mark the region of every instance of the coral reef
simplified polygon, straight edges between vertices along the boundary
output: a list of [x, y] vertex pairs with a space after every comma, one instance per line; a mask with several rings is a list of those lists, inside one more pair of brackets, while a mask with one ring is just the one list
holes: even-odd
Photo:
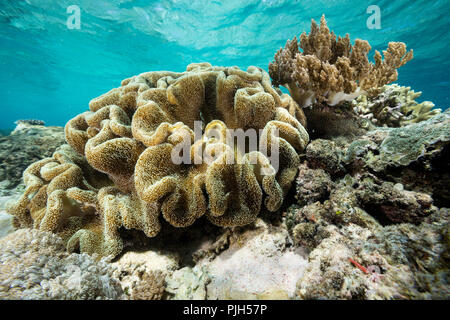
[[441, 109], [434, 109], [434, 104], [428, 100], [417, 104], [416, 99], [420, 97], [423, 92], [416, 92], [409, 87], [400, 86], [396, 84], [382, 86], [384, 87], [380, 88], [381, 92], [375, 96], [360, 95], [359, 97], [352, 101], [354, 111], [362, 117], [368, 119], [378, 126], [398, 127], [427, 120], [441, 112]]
[[[313, 19], [310, 33], [288, 41], [276, 54], [268, 72], [252, 65], [245, 71], [235, 67], [220, 67], [205, 63], [190, 63], [184, 72], [156, 71], [143, 73], [122, 81], [120, 86], [90, 101], [88, 110], [68, 121], [65, 128], [48, 127], [40, 120], [19, 120], [14, 131], [0, 140], [0, 299], [129, 299], [133, 300], [274, 299], [448, 299], [450, 290], [450, 162], [450, 109], [443, 112], [430, 102], [415, 102], [421, 93], [391, 83], [398, 78], [397, 69], [413, 58], [412, 50], [407, 52], [405, 43], [390, 42], [386, 51], [375, 53], [373, 64], [367, 59], [371, 47], [367, 41], [357, 39], [352, 45], [349, 35], [338, 37], [330, 31], [323, 15], [319, 27]], [[290, 95], [281, 93], [280, 85], [288, 88]]]
[[[259, 68], [249, 67], [246, 72], [234, 67], [213, 67], [207, 63], [189, 65], [184, 73], [164, 72], [149, 72], [124, 80], [121, 86], [91, 101], [90, 110], [71, 119], [65, 127], [66, 145], [57, 150], [52, 157], [33, 163], [24, 173], [26, 191], [17, 204], [8, 210], [14, 214], [16, 225], [30, 226], [59, 234], [66, 242], [69, 250], [117, 256], [124, 246], [118, 228], [142, 230], [149, 238], [161, 231], [160, 212], [165, 220], [175, 227], [187, 227], [204, 215], [214, 224], [221, 226], [238, 226], [252, 223], [263, 208], [273, 212], [279, 209], [297, 173], [299, 162], [299, 152], [305, 148], [309, 138], [304, 126], [305, 120], [302, 111], [288, 95], [279, 95], [271, 86], [269, 75]], [[246, 150], [232, 149], [227, 142], [227, 129], [260, 130], [259, 141], [270, 153], [255, 151], [247, 143]], [[279, 149], [279, 169], [274, 168], [268, 158], [276, 145]], [[187, 153], [188, 163], [174, 164], [173, 154]], [[194, 121], [202, 121], [204, 128], [201, 137], [196, 137]], [[199, 162], [198, 156], [210, 156]]]
[[[297, 210], [295, 217], [296, 223], [305, 222], [310, 222], [317, 223], [322, 219], [328, 223], [339, 225], [349, 223], [353, 223], [366, 228], [372, 228], [378, 225], [385, 225], [408, 222], [409, 223], [418, 224], [424, 220], [424, 218], [436, 212], [437, 208], [433, 204], [433, 200], [430, 195], [424, 193], [406, 190], [400, 184], [396, 184], [382, 180], [373, 175], [367, 173], [353, 177], [348, 175], [343, 179], [337, 181], [331, 190], [328, 197], [324, 197], [318, 201], [307, 205]], [[304, 192], [300, 188], [298, 192]], [[301, 198], [301, 194], [296, 197]]]
[[446, 110], [445, 112], [425, 121], [399, 128], [379, 128], [352, 142], [343, 153], [342, 160], [345, 166], [352, 172], [370, 171], [383, 177], [387, 176], [394, 182], [402, 184], [408, 190], [419, 190], [425, 193], [429, 193], [440, 206], [450, 207], [450, 188], [449, 164], [448, 160], [450, 135], [450, 111]]
[[449, 217], [448, 213], [449, 199], [448, 152], [450, 137], [449, 110], [427, 120], [397, 128], [377, 128], [354, 140], [338, 138], [313, 140], [307, 147], [297, 178], [297, 204], [289, 207], [285, 214], [285, 221], [296, 246], [305, 247], [310, 251], [308, 264], [302, 278], [298, 281], [296, 295], [302, 299], [446, 299], [450, 288], [448, 280], [450, 244], [448, 240]]
[[[374, 57], [375, 65], [369, 62], [367, 55], [371, 48], [367, 41], [357, 39], [352, 46], [348, 33], [345, 37], [338, 37], [328, 29], [325, 16], [322, 16], [319, 27], [313, 19], [311, 25], [311, 32], [307, 35], [305, 31], [300, 37], [300, 44], [295, 37], [292, 41], [287, 41], [286, 46], [278, 51], [269, 67], [270, 75], [275, 85], [282, 85], [288, 88], [292, 96], [301, 107], [307, 107], [316, 101], [325, 102], [332, 107], [343, 101], [349, 101], [355, 98], [363, 91], [376, 91], [378, 87], [397, 80], [398, 73], [396, 69], [402, 66], [414, 57], [412, 51], [407, 52], [405, 44], [400, 42], [390, 42], [386, 51], [383, 51], [384, 59], [377, 50]], [[303, 50], [300, 53], [299, 47]]]
[[319, 244], [309, 255], [309, 263], [302, 278], [297, 283], [297, 296], [302, 299], [448, 299], [449, 285], [449, 261], [450, 247], [448, 241], [449, 226], [447, 209], [443, 209], [436, 215], [434, 223], [424, 222], [418, 226], [407, 224], [394, 225], [386, 227], [376, 232], [351, 224], [339, 229], [335, 226], [331, 225], [326, 228], [330, 235]]
[[[357, 179], [359, 184], [365, 179], [379, 185], [370, 192], [381, 192], [385, 194], [401, 192], [409, 190], [431, 195], [435, 204], [441, 207], [450, 207], [449, 180], [449, 164], [448, 160], [450, 135], [450, 111], [445, 111], [425, 121], [398, 128], [376, 128], [361, 136], [350, 139], [339, 137], [331, 139], [315, 139], [307, 146], [304, 158], [307, 162], [307, 166], [303, 163], [300, 168], [304, 174], [298, 176], [297, 193], [296, 197], [301, 205], [322, 201], [324, 195], [331, 194], [329, 188], [337, 185], [334, 181], [342, 179], [349, 174]], [[387, 181], [394, 184], [381, 187], [383, 181]], [[318, 179], [313, 178], [314, 174]]]
[[450, 137], [449, 114], [447, 111], [425, 121], [399, 128], [378, 128], [353, 141], [339, 139], [331, 140], [320, 139], [314, 140], [307, 146], [304, 161], [300, 166], [299, 175], [297, 179], [296, 197], [298, 204], [304, 207], [297, 210], [306, 218], [298, 219], [294, 223], [311, 222], [310, 213], [315, 212], [315, 221], [322, 216], [331, 223], [338, 225], [343, 222], [352, 222], [368, 229], [367, 216], [376, 218], [378, 224], [385, 225], [404, 222], [419, 224], [426, 217], [436, 212], [436, 207], [448, 207], [449, 203], [448, 185], [449, 181], [447, 160]]
[[12, 189], [19, 185], [21, 181], [23, 172], [30, 164], [43, 158], [51, 156], [56, 149], [58, 147], [64, 143], [64, 133], [63, 128], [57, 127], [44, 127], [44, 125], [25, 122], [20, 122], [14, 131], [6, 136], [0, 136], [0, 180], [4, 189]]
[[113, 269], [106, 260], [95, 261], [95, 257], [84, 254], [68, 254], [65, 249], [64, 243], [57, 235], [32, 229], [20, 229], [0, 240], [0, 299], [30, 299], [34, 300], [49, 299], [79, 300], [90, 299], [122, 299], [122, 290], [119, 282], [112, 277]]
[[[360, 138], [352, 142], [347, 151], [344, 161], [348, 163], [353, 162], [357, 162], [364, 157], [364, 163], [375, 171], [382, 171], [390, 167], [406, 166], [420, 158], [424, 158], [428, 154], [441, 152], [445, 147], [450, 139], [450, 112], [446, 111], [445, 113], [434, 117], [427, 121], [421, 122], [417, 124], [400, 128], [384, 129], [375, 130]], [[432, 152], [429, 150], [440, 150]]]

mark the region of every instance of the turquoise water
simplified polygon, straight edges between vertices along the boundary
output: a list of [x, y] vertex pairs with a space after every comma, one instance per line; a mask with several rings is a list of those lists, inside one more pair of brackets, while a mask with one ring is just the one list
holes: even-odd
[[[183, 71], [188, 63], [206, 61], [218, 65], [236, 65], [243, 68], [253, 64], [266, 69], [274, 54], [289, 39], [305, 30], [309, 32], [311, 17], [319, 22], [321, 14], [325, 13], [330, 29], [339, 35], [349, 33], [352, 40], [359, 38], [368, 40], [374, 49], [383, 50], [389, 41], [402, 41], [414, 50], [415, 58], [399, 70], [399, 84], [409, 86], [424, 93], [418, 101], [431, 100], [440, 108], [445, 109], [449, 106], [450, 36], [450, 1], [400, 0], [381, 1], [319, 0], [296, 1], [270, 0], [229, 0], [225, 1], [187, 0], [157, 1], [145, 0], [1, 0], [0, 6], [0, 101], [2, 112], [0, 128], [13, 128], [15, 120], [33, 118], [44, 120], [48, 125], [63, 125], [75, 115], [87, 110], [89, 100], [119, 85], [122, 79], [145, 71], [162, 70]], [[368, 29], [366, 22], [370, 15], [365, 11], [369, 5], [377, 5], [381, 10], [381, 29]], [[66, 22], [70, 15], [65, 10], [72, 5], [77, 5], [81, 11], [80, 29], [69, 29]]]

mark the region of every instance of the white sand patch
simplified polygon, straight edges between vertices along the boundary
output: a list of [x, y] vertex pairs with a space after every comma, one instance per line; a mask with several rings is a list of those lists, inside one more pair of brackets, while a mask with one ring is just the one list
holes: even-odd
[[302, 276], [308, 262], [306, 253], [301, 249], [287, 248], [288, 234], [286, 230], [271, 232], [265, 231], [239, 246], [235, 244], [207, 264], [208, 272], [211, 278], [211, 282], [208, 286], [208, 299], [233, 299], [256, 298], [263, 296], [271, 298], [282, 297], [293, 297], [298, 279]]

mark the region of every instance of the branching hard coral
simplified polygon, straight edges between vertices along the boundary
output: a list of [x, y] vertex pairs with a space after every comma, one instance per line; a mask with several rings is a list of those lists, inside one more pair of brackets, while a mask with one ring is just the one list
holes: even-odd
[[434, 105], [431, 101], [425, 101], [419, 104], [414, 100], [421, 96], [422, 92], [416, 92], [409, 87], [400, 86], [396, 84], [382, 86], [379, 94], [373, 97], [369, 96], [363, 94], [356, 99], [352, 101], [354, 107], [354, 111], [363, 117], [369, 119], [375, 124], [381, 126], [398, 127], [427, 120], [441, 112], [441, 109], [433, 109]]
[[[279, 209], [296, 175], [299, 164], [299, 152], [305, 148], [309, 138], [304, 128], [305, 118], [302, 109], [287, 95], [280, 95], [272, 88], [269, 75], [258, 67], [249, 67], [246, 72], [234, 67], [214, 67], [207, 63], [189, 65], [184, 73], [164, 72], [149, 72], [124, 80], [121, 86], [90, 102], [90, 109], [69, 121], [65, 127], [66, 139], [70, 146], [64, 146], [51, 157], [35, 163], [24, 172], [24, 179], [28, 189], [18, 203], [10, 209], [19, 225], [32, 225], [43, 230], [59, 233], [67, 243], [68, 249], [104, 255], [117, 255], [122, 249], [119, 228], [142, 230], [149, 238], [155, 236], [161, 229], [159, 214], [174, 227], [187, 227], [204, 215], [213, 223], [220, 226], [239, 226], [253, 222], [263, 207], [273, 212]], [[229, 129], [244, 130], [260, 130], [257, 143], [261, 147], [257, 152], [245, 138], [243, 149], [229, 144]], [[278, 167], [272, 160], [278, 155]]]
[[[375, 90], [379, 87], [396, 80], [398, 75], [396, 70], [413, 58], [412, 50], [407, 53], [405, 44], [400, 42], [389, 42], [387, 51], [383, 51], [384, 59], [378, 51], [374, 54], [375, 64], [370, 63], [367, 57], [371, 47], [367, 41], [357, 39], [352, 46], [348, 34], [343, 38], [339, 36], [336, 40], [335, 34], [329, 30], [324, 16], [322, 16], [319, 27], [313, 19], [311, 25], [311, 31], [308, 36], [305, 31], [300, 37], [300, 44], [296, 37], [289, 42], [275, 54], [274, 60], [269, 66], [270, 75], [275, 85], [282, 85], [288, 88], [292, 96], [301, 107], [306, 107], [317, 101], [323, 101], [332, 106], [344, 101], [355, 99], [361, 92]], [[300, 53], [299, 46], [303, 50]]]

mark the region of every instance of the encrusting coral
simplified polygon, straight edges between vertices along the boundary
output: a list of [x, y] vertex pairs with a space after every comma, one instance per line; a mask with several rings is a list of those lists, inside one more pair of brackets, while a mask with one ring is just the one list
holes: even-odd
[[[269, 75], [258, 67], [249, 67], [246, 72], [234, 67], [214, 67], [207, 63], [190, 64], [184, 73], [164, 72], [149, 72], [124, 80], [121, 86], [91, 101], [90, 110], [79, 115], [68, 122], [65, 129], [67, 145], [62, 146], [53, 156], [32, 164], [24, 173], [26, 192], [10, 210], [19, 226], [30, 226], [59, 234], [67, 243], [68, 249], [117, 256], [123, 247], [118, 228], [142, 230], [149, 238], [155, 236], [161, 228], [159, 213], [173, 226], [185, 228], [204, 215], [213, 223], [220, 226], [238, 226], [253, 222], [264, 206], [270, 211], [278, 210], [296, 175], [299, 164], [299, 152], [304, 149], [309, 139], [302, 110], [288, 95], [280, 95], [272, 88]], [[254, 151], [247, 143], [244, 150], [233, 148], [227, 143], [227, 129], [259, 129], [258, 143], [265, 142], [268, 152]], [[275, 145], [279, 145], [279, 167], [278, 172], [269, 160]], [[173, 155], [182, 153], [191, 162], [176, 164], [173, 160]], [[203, 129], [198, 137], [194, 125], [195, 121], [202, 121]], [[204, 161], [197, 161], [203, 155], [209, 155]]]
[[[274, 60], [269, 66], [270, 75], [275, 85], [282, 85], [288, 88], [292, 96], [301, 107], [309, 106], [316, 101], [325, 102], [331, 106], [336, 105], [343, 101], [350, 101], [365, 91], [376, 91], [378, 87], [397, 80], [397, 69], [413, 58], [412, 50], [407, 52], [405, 43], [400, 42], [390, 42], [386, 51], [383, 51], [384, 57], [376, 50], [374, 58], [375, 64], [369, 62], [367, 55], [372, 48], [367, 41], [358, 39], [352, 45], [348, 34], [344, 37], [338, 37], [328, 29], [325, 16], [322, 16], [319, 27], [313, 19], [311, 25], [311, 31], [308, 36], [305, 31], [300, 37], [300, 44], [296, 37], [292, 40], [287, 42], [285, 46], [276, 53]], [[303, 52], [299, 51], [299, 45]]]
[[425, 101], [419, 104], [415, 100], [421, 96], [422, 92], [416, 92], [409, 87], [400, 86], [396, 84], [382, 86], [379, 94], [373, 97], [362, 94], [356, 99], [351, 102], [354, 107], [354, 111], [362, 117], [367, 118], [375, 124], [379, 126], [399, 127], [427, 120], [441, 112], [441, 109], [433, 109], [434, 105], [431, 101]]

